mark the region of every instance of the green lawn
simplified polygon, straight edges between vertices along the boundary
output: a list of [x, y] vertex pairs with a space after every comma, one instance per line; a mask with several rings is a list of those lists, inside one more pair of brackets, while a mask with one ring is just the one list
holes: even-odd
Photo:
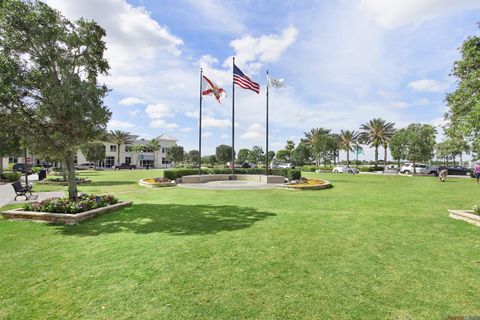
[[[216, 191], [169, 188], [154, 190], [137, 186], [137, 180], [142, 177], [161, 175], [160, 171], [83, 172], [95, 182], [79, 189], [86, 192], [112, 193], [123, 199], [134, 200], [134, 206], [75, 226], [56, 226], [25, 222], [0, 221], [0, 319], [404, 319], [443, 319], [448, 315], [480, 315], [480, 228], [447, 217], [448, 208], [469, 208], [478, 198], [479, 186], [471, 179], [449, 179], [444, 184], [431, 177], [406, 177], [362, 175], [306, 174], [327, 179], [335, 185], [333, 189], [316, 191], [270, 190], [250, 191]], [[51, 190], [59, 188], [42, 186], [36, 190]]]

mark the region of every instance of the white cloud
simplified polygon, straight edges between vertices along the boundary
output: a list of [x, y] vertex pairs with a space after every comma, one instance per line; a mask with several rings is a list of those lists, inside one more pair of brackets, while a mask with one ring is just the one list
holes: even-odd
[[212, 133], [210, 132], [205, 132], [203, 133], [202, 134], [202, 138], [208, 138], [212, 136]]
[[123, 129], [136, 127], [134, 125], [128, 122], [121, 121], [112, 119], [113, 120], [110, 120], [107, 126], [109, 130], [114, 129]]
[[119, 104], [127, 106], [143, 104], [147, 104], [146, 103], [144, 100], [134, 97], [127, 97], [119, 101]]
[[179, 127], [176, 123], [169, 123], [167, 122], [163, 119], [157, 119], [150, 122], [150, 126], [153, 128], [171, 129], [175, 129]]
[[415, 23], [418, 24], [445, 13], [450, 13], [454, 11], [467, 9], [480, 8], [480, 2], [476, 0], [403, 0], [399, 1], [377, 0], [362, 0], [361, 5], [366, 11], [368, 15], [372, 17], [377, 23], [386, 28], [395, 28]]
[[416, 91], [423, 92], [441, 92], [445, 90], [446, 86], [435, 80], [427, 79], [420, 79], [422, 80], [411, 81], [407, 86]]
[[133, 117], [137, 116], [140, 111], [139, 109], [134, 109], [136, 110], [128, 111], [128, 114]]
[[185, 128], [180, 129], [181, 132], [191, 132], [192, 130], [192, 128], [187, 127]]
[[222, 139], [228, 139], [229, 137], [229, 135], [225, 134], [223, 134], [219, 137]]
[[397, 109], [402, 109], [406, 108], [410, 106], [410, 104], [404, 101], [394, 101], [387, 105], [388, 108]]
[[[263, 63], [271, 63], [276, 61], [280, 58], [287, 48], [293, 44], [296, 40], [298, 35], [298, 30], [294, 26], [290, 26], [285, 28], [280, 35], [275, 34], [263, 35], [257, 38], [247, 35], [239, 39], [231, 40], [230, 45], [235, 49], [236, 64], [245, 65], [248, 72], [253, 73], [257, 73]], [[231, 65], [231, 56], [225, 61], [224, 65], [230, 67]]]
[[254, 123], [249, 126], [248, 126], [246, 130], [240, 137], [241, 139], [248, 140], [258, 141], [264, 139], [265, 139], [265, 127], [257, 123]]
[[198, 119], [199, 113], [198, 111], [187, 111], [189, 112], [185, 112], [185, 114], [186, 116], [191, 118]]
[[152, 104], [147, 106], [145, 110], [148, 116], [152, 119], [158, 119], [166, 117], [170, 117], [173, 116], [173, 112], [171, 111], [169, 107], [163, 104], [159, 103], [154, 105]]
[[207, 128], [227, 128], [231, 126], [231, 121], [227, 119], [219, 119], [209, 116], [204, 116], [206, 117], [202, 117], [202, 127]]
[[[190, 0], [188, 1], [194, 8], [193, 12], [194, 14], [196, 23], [199, 28], [210, 29], [222, 33], [237, 33], [242, 32], [245, 28], [241, 20], [239, 11], [235, 9], [235, 4], [231, 5], [227, 2], [219, 0], [204, 0], [200, 1], [196, 0]], [[198, 14], [199, 14], [203, 17], [199, 19]]]

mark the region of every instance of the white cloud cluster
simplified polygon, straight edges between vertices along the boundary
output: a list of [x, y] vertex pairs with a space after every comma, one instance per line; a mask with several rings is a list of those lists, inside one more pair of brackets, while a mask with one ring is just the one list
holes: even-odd
[[[280, 35], [275, 34], [263, 35], [259, 37], [253, 37], [248, 35], [230, 42], [230, 46], [234, 47], [236, 59], [237, 59], [238, 63], [248, 65], [250, 72], [257, 72], [262, 63], [269, 63], [277, 61], [282, 55], [288, 47], [292, 45], [296, 40], [298, 35], [298, 31], [294, 26], [290, 26], [285, 28]], [[230, 58], [226, 60], [226, 64], [230, 66], [231, 62]]]
[[135, 97], [127, 97], [119, 101], [119, 104], [127, 106], [138, 105], [146, 104], [147, 103], [143, 100]]
[[404, 26], [410, 24], [418, 24], [442, 14], [446, 13], [450, 13], [457, 10], [480, 8], [480, 2], [476, 0], [403, 0], [399, 1], [377, 0], [362, 0], [361, 5], [366, 11], [377, 23], [386, 28], [395, 28]]
[[107, 128], [108, 130], [121, 129], [121, 130], [135, 127], [134, 125], [128, 122], [121, 121], [113, 119], [111, 120], [110, 120], [107, 126]]
[[446, 86], [435, 80], [427, 79], [420, 79], [422, 80], [411, 81], [408, 85], [410, 88], [416, 91], [423, 92], [441, 92], [445, 90]]
[[156, 104], [151, 104], [146, 107], [145, 112], [151, 119], [156, 119], [168, 117], [172, 117], [173, 113], [168, 106], [167, 106], [163, 104], [160, 103]]
[[265, 138], [266, 131], [265, 127], [258, 123], [254, 123], [249, 126], [248, 126], [243, 134], [241, 134], [240, 138], [243, 139], [247, 140], [256, 141], [264, 140]]

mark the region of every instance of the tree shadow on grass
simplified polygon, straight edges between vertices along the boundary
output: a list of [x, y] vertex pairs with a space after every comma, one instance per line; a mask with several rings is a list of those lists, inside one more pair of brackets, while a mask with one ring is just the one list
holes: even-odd
[[103, 234], [123, 232], [132, 232], [141, 234], [158, 233], [166, 233], [174, 235], [201, 235], [214, 234], [223, 231], [233, 231], [248, 228], [256, 222], [277, 215], [273, 213], [260, 211], [253, 208], [233, 206], [189, 205], [167, 204], [138, 204], [113, 213], [109, 213], [90, 221], [70, 226], [57, 226], [63, 235], [94, 236]]

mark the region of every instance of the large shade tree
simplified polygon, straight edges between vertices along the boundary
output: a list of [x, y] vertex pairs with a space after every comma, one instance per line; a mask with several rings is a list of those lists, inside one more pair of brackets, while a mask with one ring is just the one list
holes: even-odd
[[416, 173], [415, 164], [420, 161], [428, 161], [432, 159], [434, 155], [435, 141], [436, 131], [434, 127], [430, 125], [422, 124], [415, 123], [408, 126], [405, 130], [405, 140], [406, 142], [405, 147], [407, 159], [413, 163], [414, 173]]
[[359, 136], [359, 140], [363, 143], [368, 145], [374, 149], [375, 153], [375, 167], [379, 166], [378, 165], [378, 150], [380, 146], [384, 146], [384, 163], [386, 164], [387, 159], [387, 155], [388, 145], [390, 139], [395, 132], [394, 123], [387, 122], [383, 119], [379, 118], [374, 118], [366, 123], [362, 124], [360, 128], [361, 131]]
[[454, 62], [452, 74], [457, 80], [458, 84], [455, 91], [448, 94], [446, 99], [449, 109], [445, 117], [449, 122], [447, 129], [447, 136], [454, 137], [460, 134], [464, 137], [474, 140], [474, 145], [479, 145], [475, 141], [480, 138], [480, 36], [472, 36], [465, 40], [459, 50], [461, 55], [460, 60]]
[[33, 153], [61, 158], [68, 172], [68, 192], [70, 198], [75, 199], [77, 195], [74, 161], [78, 149], [83, 143], [97, 139], [104, 132], [111, 113], [102, 101], [108, 92], [107, 86], [98, 83], [98, 75], [106, 75], [109, 68], [107, 61], [104, 57], [105, 45], [103, 38], [106, 32], [94, 22], [81, 19], [74, 22], [70, 21], [43, 2], [35, 1], [5, 0], [0, 2], [0, 56], [4, 56], [7, 61], [15, 61], [21, 79], [2, 86], [0, 90], [13, 91], [26, 86], [27, 90], [21, 92], [23, 104], [13, 106], [25, 110], [25, 121], [29, 125], [22, 128], [30, 131], [27, 142]]

